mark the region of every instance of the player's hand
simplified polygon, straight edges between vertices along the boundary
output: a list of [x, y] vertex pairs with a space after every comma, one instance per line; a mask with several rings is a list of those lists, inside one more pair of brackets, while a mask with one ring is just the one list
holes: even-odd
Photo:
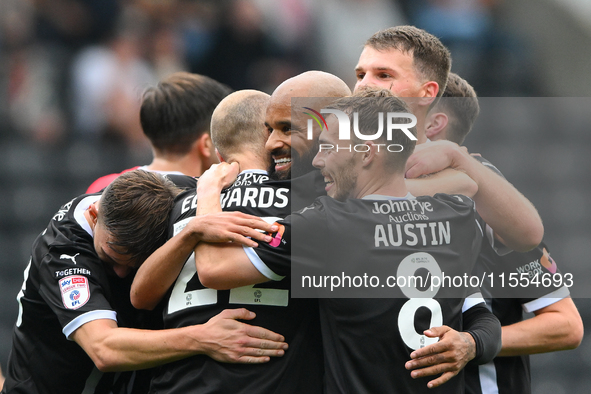
[[462, 156], [467, 155], [467, 148], [458, 146], [455, 142], [443, 140], [421, 144], [416, 146], [414, 152], [407, 161], [405, 177], [411, 179], [430, 174], [435, 173], [450, 167], [453, 168], [458, 168], [457, 158]]
[[197, 191], [198, 195], [206, 190], [214, 189], [215, 190], [220, 191], [232, 185], [240, 171], [238, 162], [229, 163], [223, 162], [218, 164], [214, 164], [198, 178]]
[[190, 221], [187, 226], [190, 226], [190, 231], [197, 237], [198, 241], [215, 243], [224, 242], [236, 242], [249, 247], [254, 247], [258, 246], [256, 240], [266, 242], [271, 242], [272, 237], [267, 234], [277, 231], [277, 226], [268, 223], [257, 217], [239, 212], [220, 212], [197, 216]]
[[284, 337], [266, 329], [241, 322], [237, 320], [252, 320], [256, 314], [243, 308], [238, 309], [225, 310], [215, 316], [202, 326], [205, 331], [204, 338], [199, 339], [206, 347], [205, 354], [218, 361], [230, 363], [264, 363], [269, 361], [271, 357], [281, 357], [289, 346], [284, 341]]
[[437, 387], [445, 383], [458, 374], [461, 369], [471, 360], [476, 356], [476, 349], [474, 340], [469, 333], [459, 332], [447, 326], [433, 327], [423, 333], [430, 338], [440, 337], [438, 342], [417, 350], [411, 353], [411, 360], [405, 364], [406, 369], [411, 370], [411, 378], [417, 378], [442, 374], [438, 378], [428, 382], [427, 387], [432, 388]]

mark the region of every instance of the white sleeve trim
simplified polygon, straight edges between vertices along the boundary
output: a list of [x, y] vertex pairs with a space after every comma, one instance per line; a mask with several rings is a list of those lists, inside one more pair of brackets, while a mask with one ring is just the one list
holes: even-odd
[[564, 286], [544, 296], [521, 305], [525, 312], [533, 312], [555, 303], [569, 296], [571, 291], [565, 286]]
[[463, 313], [475, 306], [481, 303], [485, 303], [485, 301], [481, 293], [479, 292], [477, 293], [472, 294], [465, 299], [462, 308], [462, 313]]
[[257, 270], [263, 275], [267, 278], [274, 281], [280, 281], [286, 277], [278, 275], [271, 270], [261, 259], [251, 247], [242, 246], [250, 261]]
[[72, 333], [83, 325], [91, 321], [102, 319], [107, 319], [117, 321], [116, 312], [111, 310], [95, 310], [83, 314], [77, 317], [65, 326], [62, 331], [68, 340], [71, 340], [70, 337]]

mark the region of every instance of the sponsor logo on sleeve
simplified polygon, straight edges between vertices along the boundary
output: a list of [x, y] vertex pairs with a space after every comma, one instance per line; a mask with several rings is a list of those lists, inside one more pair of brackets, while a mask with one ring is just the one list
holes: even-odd
[[[281, 244], [283, 235], [285, 230], [285, 227], [276, 222], [272, 224], [279, 226], [278, 227], [278, 231], [273, 234], [272, 233], [273, 240], [268, 244], [273, 247], [277, 247]], [[282, 243], [285, 243], [284, 239]]]
[[69, 276], [59, 280], [60, 293], [61, 292], [63, 303], [66, 308], [74, 310], [79, 308], [86, 304], [90, 298], [90, 293], [88, 279], [83, 276]]
[[543, 248], [543, 255], [541, 259], [541, 264], [550, 272], [554, 274], [557, 270], [557, 265], [550, 255], [546, 248]]

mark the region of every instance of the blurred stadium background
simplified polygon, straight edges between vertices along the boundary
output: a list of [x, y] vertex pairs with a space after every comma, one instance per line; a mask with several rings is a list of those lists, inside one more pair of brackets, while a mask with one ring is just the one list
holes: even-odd
[[[0, 0], [0, 364], [5, 368], [10, 346], [11, 331], [18, 311], [16, 298], [33, 241], [60, 205], [81, 193], [99, 176], [149, 162], [151, 154], [139, 128], [138, 107], [142, 90], [172, 72], [183, 70], [206, 74], [237, 89], [250, 88], [271, 92], [281, 81], [308, 69], [318, 69], [337, 74], [353, 87], [354, 68], [365, 39], [379, 29], [399, 24], [414, 24], [438, 36], [452, 50], [453, 70], [468, 80], [481, 97], [498, 97], [487, 101], [466, 146], [490, 159], [539, 209], [546, 226], [546, 239], [562, 271], [571, 271], [584, 286], [591, 277], [585, 254], [591, 235], [588, 197], [590, 189], [591, 101], [588, 97], [591, 86], [591, 3], [586, 0], [224, 0]], [[586, 338], [577, 350], [532, 357], [534, 392], [558, 394], [591, 392], [591, 343]], [[591, 300], [578, 297], [577, 304], [587, 326], [591, 329]], [[571, 97], [567, 99], [535, 102], [514, 97]], [[558, 117], [550, 119], [547, 108]], [[541, 111], [527, 111], [533, 105]]]

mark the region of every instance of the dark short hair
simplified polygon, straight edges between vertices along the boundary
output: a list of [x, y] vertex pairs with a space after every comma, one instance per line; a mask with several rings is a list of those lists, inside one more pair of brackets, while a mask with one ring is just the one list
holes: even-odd
[[365, 45], [380, 51], [394, 49], [406, 53], [412, 54], [413, 58], [413, 64], [417, 72], [427, 80], [437, 82], [439, 86], [438, 96], [441, 96], [446, 86], [447, 78], [451, 68], [451, 56], [449, 51], [441, 42], [438, 38], [422, 29], [412, 26], [396, 26], [379, 31], [373, 35], [366, 41]]
[[[349, 116], [351, 127], [353, 127], [354, 117], [353, 113], [358, 113], [358, 118], [359, 132], [366, 135], [375, 134], [379, 127], [379, 114], [382, 113], [383, 119], [383, 132], [380, 138], [376, 139], [374, 142], [382, 144], [398, 144], [402, 146], [403, 151], [395, 153], [388, 153], [385, 163], [389, 168], [395, 171], [403, 171], [406, 165], [407, 160], [414, 150], [416, 144], [416, 140], [411, 140], [407, 135], [402, 132], [392, 132], [392, 140], [387, 140], [386, 125], [386, 113], [411, 113], [407, 104], [401, 99], [385, 93], [381, 94], [381, 89], [375, 89], [376, 96], [365, 97], [351, 96], [338, 99], [331, 104], [328, 108], [340, 110]], [[351, 141], [357, 143], [365, 142], [359, 139], [352, 132], [351, 137]], [[393, 120], [399, 123], [407, 123], [409, 119], [395, 119]], [[408, 130], [416, 137], [416, 127], [413, 127]]]
[[139, 170], [135, 170], [123, 174], [116, 178], [104, 191], [100, 200], [99, 219], [111, 237], [109, 246], [119, 253], [129, 256], [132, 261], [139, 265], [166, 241], [168, 229], [168, 220], [173, 207], [175, 198], [181, 191], [174, 183], [161, 174]]
[[213, 111], [220, 101], [232, 91], [229, 87], [206, 76], [184, 72], [178, 72], [172, 74], [160, 82], [157, 86], [149, 88], [144, 92], [140, 112], [140, 118], [142, 129], [155, 149], [166, 152], [178, 154], [187, 154], [191, 146], [204, 132], [208, 132]]
[[462, 144], [468, 134], [471, 130], [474, 123], [479, 114], [480, 109], [476, 93], [472, 86], [465, 80], [455, 73], [449, 73], [447, 86], [441, 99], [432, 111], [443, 112], [448, 115], [449, 122], [447, 128], [446, 139], [457, 143]]

